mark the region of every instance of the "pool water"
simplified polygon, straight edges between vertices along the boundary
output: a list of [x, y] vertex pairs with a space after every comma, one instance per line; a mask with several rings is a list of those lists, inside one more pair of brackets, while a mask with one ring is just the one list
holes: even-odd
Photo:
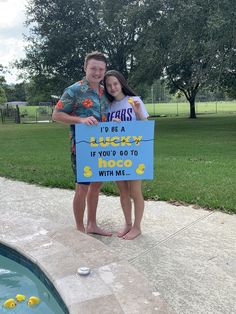
[[[61, 308], [52, 294], [42, 282], [29, 270], [25, 267], [14, 261], [4, 256], [0, 255], [0, 313], [15, 313], [26, 314], [30, 313], [41, 314], [66, 314]], [[3, 305], [6, 300], [10, 298], [15, 298], [16, 294], [21, 294], [26, 296], [26, 300], [21, 302], [20, 303], [16, 302], [16, 307], [12, 309], [4, 308]], [[26, 304], [30, 296], [35, 296], [40, 298], [40, 303], [34, 307], [30, 307]]]

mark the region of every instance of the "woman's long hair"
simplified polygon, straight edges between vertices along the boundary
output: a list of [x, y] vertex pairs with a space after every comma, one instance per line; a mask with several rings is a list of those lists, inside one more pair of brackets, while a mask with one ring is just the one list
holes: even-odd
[[122, 92], [127, 96], [136, 96], [136, 95], [133, 90], [129, 87], [127, 82], [123, 75], [119, 72], [115, 70], [110, 70], [106, 72], [104, 78], [104, 85], [105, 93], [108, 99], [112, 102], [114, 99], [114, 97], [108, 93], [106, 86], [106, 82], [107, 78], [113, 76], [117, 78], [120, 83], [122, 88]]

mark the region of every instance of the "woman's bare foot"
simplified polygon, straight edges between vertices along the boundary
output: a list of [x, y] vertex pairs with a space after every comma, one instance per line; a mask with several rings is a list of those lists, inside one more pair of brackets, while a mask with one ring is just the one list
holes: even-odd
[[141, 234], [141, 232], [140, 228], [132, 227], [130, 231], [123, 236], [123, 239], [127, 240], [131, 240], [134, 239]]
[[123, 229], [122, 229], [117, 232], [117, 236], [120, 237], [122, 237], [130, 231], [132, 227], [132, 224], [126, 224]]
[[112, 233], [104, 230], [102, 229], [96, 225], [88, 225], [87, 228], [87, 233], [96, 234], [104, 236], [112, 236]]

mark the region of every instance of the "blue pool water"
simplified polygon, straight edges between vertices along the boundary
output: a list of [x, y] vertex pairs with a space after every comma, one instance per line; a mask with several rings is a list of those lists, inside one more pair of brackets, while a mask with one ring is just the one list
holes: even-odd
[[[31, 313], [40, 314], [64, 314], [69, 312], [63, 310], [59, 305], [57, 301], [49, 290], [30, 270], [18, 263], [4, 256], [0, 255], [0, 313], [14, 313], [27, 314]], [[26, 300], [22, 302], [18, 303], [14, 309], [7, 309], [2, 306], [5, 301], [10, 298], [14, 298], [18, 294], [22, 294], [26, 296]], [[30, 307], [26, 304], [30, 296], [36, 296], [40, 298], [41, 302], [34, 307]]]

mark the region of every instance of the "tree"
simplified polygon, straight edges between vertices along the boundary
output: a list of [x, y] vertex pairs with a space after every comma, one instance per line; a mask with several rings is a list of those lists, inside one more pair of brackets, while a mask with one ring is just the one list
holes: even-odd
[[138, 36], [141, 31], [139, 13], [142, 6], [141, 1], [119, 0], [114, 2], [109, 0], [99, 1], [100, 4], [99, 13], [97, 17], [97, 21], [98, 29], [96, 41], [100, 44], [102, 49], [108, 56], [109, 67], [120, 71], [126, 78], [132, 69], [134, 61], [134, 48], [136, 44]]
[[35, 77], [34, 80], [32, 79], [25, 85], [26, 99], [30, 106], [31, 105], [38, 105], [40, 101], [41, 102], [46, 102], [51, 101], [51, 95], [52, 95], [51, 91], [51, 87], [50, 83], [48, 84], [47, 85], [44, 79], [42, 83], [39, 79], [40, 78]]
[[2, 86], [0, 86], [0, 105], [5, 104], [7, 101], [6, 95], [4, 90]]
[[24, 101], [26, 100], [25, 89], [25, 84], [23, 81], [22, 83], [7, 85], [9, 84], [4, 84], [3, 87], [5, 91], [8, 101]]
[[6, 83], [6, 81], [4, 75], [5, 71], [5, 67], [3, 67], [0, 63], [0, 86], [4, 86], [2, 85]]
[[235, 70], [230, 70], [229, 68], [228, 73], [227, 71], [223, 77], [222, 75], [221, 84], [221, 88], [226, 91], [227, 94], [230, 98], [235, 99], [236, 99], [236, 74]]
[[220, 91], [224, 91], [230, 98], [235, 99], [236, 99], [236, 50], [234, 49], [233, 49], [231, 54], [231, 58], [228, 59], [228, 67], [225, 67], [221, 76], [220, 77], [220, 85], [219, 87]]
[[29, 78], [36, 84], [41, 84], [37, 89], [46, 88], [49, 94], [60, 94], [64, 87], [83, 76], [83, 61], [87, 52], [98, 50], [102, 51], [108, 56], [109, 68], [120, 70], [136, 88], [142, 91], [145, 84], [151, 85], [155, 80], [161, 78], [173, 93], [180, 89], [190, 103], [190, 117], [195, 119], [195, 98], [199, 90], [203, 88], [213, 88], [221, 86], [231, 92], [235, 85], [235, 65], [232, 61], [235, 57], [235, 42], [236, 4], [235, 0], [136, 0], [66, 0], [33, 0], [28, 3], [27, 16], [27, 24], [30, 29], [30, 34], [27, 38], [28, 44], [26, 51], [26, 58], [18, 63], [18, 67], [27, 69]]
[[147, 0], [146, 7], [144, 29], [139, 41], [139, 49], [143, 48], [141, 53], [137, 54], [138, 64], [138, 71], [141, 70], [141, 75], [148, 73], [150, 82], [160, 76], [168, 85], [171, 92], [175, 93], [177, 89], [183, 92], [190, 104], [190, 118], [196, 118], [195, 105], [195, 98], [200, 88], [207, 86], [215, 86], [219, 85], [221, 75], [229, 65], [229, 61], [233, 52], [235, 52], [235, 24], [236, 26], [235, 12], [236, 6], [234, 0], [210, 0], [206, 1], [200, 0], [165, 0], [155, 1]]
[[38, 82], [47, 85], [49, 80], [55, 93], [60, 90], [69, 83], [73, 81], [77, 75], [82, 74], [83, 62], [83, 57], [86, 51], [85, 49], [94, 50], [94, 48], [89, 37], [89, 24], [86, 18], [85, 9], [86, 1], [76, 1], [70, 0], [66, 1], [58, 0], [51, 1], [47, 0], [33, 0], [28, 4], [27, 11], [27, 24], [30, 28], [30, 34], [27, 38], [28, 46], [26, 49], [26, 58], [18, 63], [18, 67], [27, 69], [30, 78], [35, 78], [36, 83]]
[[217, 46], [217, 53], [215, 56], [214, 71], [212, 71], [213, 83], [215, 83], [211, 85], [212, 90], [216, 86], [219, 91], [224, 92], [230, 96], [228, 97], [236, 97], [236, 5], [235, 1], [231, 0], [225, 0], [217, 3], [217, 7], [211, 9], [211, 18], [209, 18], [209, 27], [217, 44], [214, 45]]
[[26, 58], [17, 63], [17, 67], [26, 69], [29, 75], [36, 83], [40, 81], [43, 84], [50, 84], [53, 93], [59, 93], [68, 84], [73, 82], [83, 75], [83, 64], [85, 55], [91, 51], [100, 50], [107, 54], [109, 61], [109, 66], [117, 69], [121, 71], [127, 76], [128, 71], [132, 67], [133, 57], [132, 53], [136, 38], [136, 34], [138, 29], [138, 22], [135, 17], [135, 13], [138, 1], [118, 0], [114, 2], [107, 0], [66, 0], [33, 0], [28, 4], [27, 11], [27, 24], [30, 29], [30, 34], [27, 38], [28, 45], [26, 51]]
[[0, 105], [1, 105], [7, 102], [7, 98], [5, 92], [3, 88], [4, 83], [6, 82], [5, 79], [4, 74], [3, 76], [4, 72], [4, 68], [0, 63]]

